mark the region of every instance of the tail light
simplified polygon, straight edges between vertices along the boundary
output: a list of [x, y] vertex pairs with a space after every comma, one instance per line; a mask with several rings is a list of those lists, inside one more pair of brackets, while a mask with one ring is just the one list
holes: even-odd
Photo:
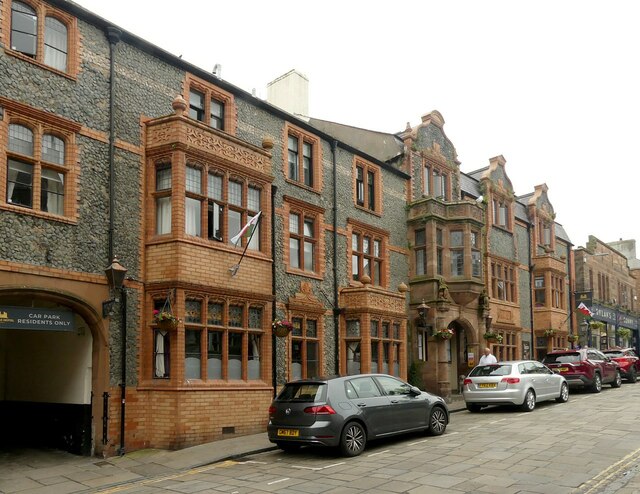
[[505, 377], [503, 378], [502, 378], [501, 382], [505, 382], [508, 384], [516, 384], [520, 382], [520, 379], [516, 377]]
[[576, 364], [570, 364], [569, 367], [571, 367], [574, 372], [589, 373], [590, 369], [591, 368], [587, 365], [583, 363], [580, 363]]
[[331, 406], [327, 405], [320, 405], [318, 406], [314, 406], [308, 407], [304, 409], [304, 413], [320, 415], [327, 415], [336, 414], [335, 410]]
[[275, 406], [271, 405], [268, 410], [268, 414], [271, 415], [275, 414], [276, 410]]
[[472, 379], [469, 378], [465, 378], [463, 382], [463, 385], [467, 385], [472, 384]]

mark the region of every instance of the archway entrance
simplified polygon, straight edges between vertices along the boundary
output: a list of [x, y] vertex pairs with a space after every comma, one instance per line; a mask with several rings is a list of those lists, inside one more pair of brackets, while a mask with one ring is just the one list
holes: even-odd
[[61, 449], [75, 454], [88, 455], [92, 453], [92, 402], [94, 382], [94, 353], [95, 343], [90, 324], [76, 309], [77, 301], [62, 302], [60, 294], [49, 296], [26, 292], [20, 295], [0, 293], [0, 445], [4, 448], [27, 447], [41, 447]]
[[476, 344], [471, 331], [471, 326], [465, 321], [459, 319], [451, 322], [449, 327], [454, 330], [455, 337], [451, 339], [451, 355], [450, 378], [452, 393], [459, 393], [462, 376], [466, 376], [473, 365], [478, 360]]

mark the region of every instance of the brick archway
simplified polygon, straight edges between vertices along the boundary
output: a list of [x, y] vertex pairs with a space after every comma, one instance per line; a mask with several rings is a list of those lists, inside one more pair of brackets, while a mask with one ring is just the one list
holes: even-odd
[[[77, 329], [72, 334], [73, 341], [90, 337], [83, 344], [85, 358], [90, 367], [91, 390], [76, 391], [85, 398], [74, 401], [67, 396], [48, 396], [39, 409], [24, 409], [28, 401], [29, 394], [18, 380], [11, 383], [10, 375], [6, 391], [10, 388], [14, 397], [5, 394], [2, 402], [5, 406], [0, 408], [4, 413], [21, 415], [26, 410], [35, 417], [48, 417], [54, 421], [56, 412], [64, 416], [70, 416], [68, 409], [72, 403], [77, 403], [80, 411], [69, 420], [76, 436], [65, 443], [53, 445], [74, 453], [87, 455], [98, 453], [103, 449], [99, 435], [102, 428], [98, 425], [103, 414], [101, 397], [108, 389], [108, 345], [107, 330], [102, 318], [93, 305], [79, 295], [61, 290], [53, 290], [45, 288], [11, 286], [0, 289], [0, 306], [11, 307], [27, 307], [53, 309], [57, 308], [73, 311]], [[34, 347], [35, 352], [47, 352], [46, 340], [50, 343], [57, 341], [64, 349], [66, 335], [47, 332], [46, 339], [40, 339], [39, 334], [44, 335], [43, 331], [32, 331], [17, 329], [3, 329], [5, 343], [16, 345], [28, 353], [28, 341], [41, 342], [46, 346]], [[53, 368], [50, 378], [61, 380], [69, 378], [55, 372], [69, 372], [69, 368], [65, 371], [66, 360], [59, 360], [60, 364], [58, 371]], [[85, 378], [71, 367], [72, 376], [76, 383], [76, 389], [80, 389], [77, 383]], [[42, 359], [35, 359], [29, 364], [38, 369], [38, 364], [42, 367]], [[56, 357], [49, 352], [54, 362]], [[84, 333], [87, 329], [91, 334]]]

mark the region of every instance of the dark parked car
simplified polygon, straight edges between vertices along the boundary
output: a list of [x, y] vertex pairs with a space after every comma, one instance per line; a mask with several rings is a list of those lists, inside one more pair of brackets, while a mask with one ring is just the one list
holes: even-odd
[[268, 436], [270, 441], [285, 450], [296, 449], [303, 445], [315, 445], [338, 447], [345, 456], [357, 456], [362, 452], [369, 440], [403, 433], [425, 431], [433, 435], [443, 435], [449, 421], [448, 407], [441, 397], [425, 392], [395, 377], [383, 374], [363, 374], [348, 376], [294, 381], [286, 384], [269, 408]]
[[637, 376], [640, 369], [640, 360], [636, 355], [633, 349], [629, 348], [619, 348], [615, 349], [611, 349], [603, 350], [603, 353], [619, 364], [622, 377], [633, 383], [637, 382]]
[[620, 387], [622, 380], [619, 365], [599, 350], [591, 348], [583, 348], [583, 349], [551, 351], [545, 356], [542, 362], [552, 370], [564, 376], [570, 386], [575, 386], [589, 388], [596, 393], [600, 392], [603, 384], [609, 384], [613, 387]]

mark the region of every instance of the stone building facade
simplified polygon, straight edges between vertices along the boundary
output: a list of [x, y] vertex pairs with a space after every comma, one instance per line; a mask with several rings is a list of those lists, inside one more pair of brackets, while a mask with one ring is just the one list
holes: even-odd
[[[571, 312], [573, 286], [572, 245], [556, 218], [544, 184], [517, 198], [499, 155], [487, 167], [465, 175], [437, 110], [424, 115], [419, 124], [392, 135], [315, 119], [299, 118], [128, 33], [72, 3], [59, 0], [0, 0], [0, 234], [0, 433], [5, 440], [43, 444], [85, 454], [111, 455], [141, 448], [178, 448], [266, 430], [268, 403], [287, 380], [323, 375], [380, 372], [392, 374], [447, 397], [457, 390], [459, 380], [478, 359], [490, 331], [502, 342], [490, 343], [500, 359], [538, 356], [561, 344], [577, 323]], [[111, 286], [104, 269], [123, 265], [127, 272], [122, 286]], [[12, 430], [32, 430], [30, 437], [12, 435]], [[161, 321], [159, 314], [170, 314], [175, 321]]]
[[637, 260], [634, 246], [629, 242], [618, 242], [606, 243], [591, 234], [585, 246], [575, 249], [576, 295], [577, 303], [584, 303], [592, 314], [580, 312], [576, 313], [579, 344], [601, 349], [609, 349], [615, 347], [633, 347], [636, 352], [640, 351], [638, 332], [640, 321], [638, 317], [638, 279]]

